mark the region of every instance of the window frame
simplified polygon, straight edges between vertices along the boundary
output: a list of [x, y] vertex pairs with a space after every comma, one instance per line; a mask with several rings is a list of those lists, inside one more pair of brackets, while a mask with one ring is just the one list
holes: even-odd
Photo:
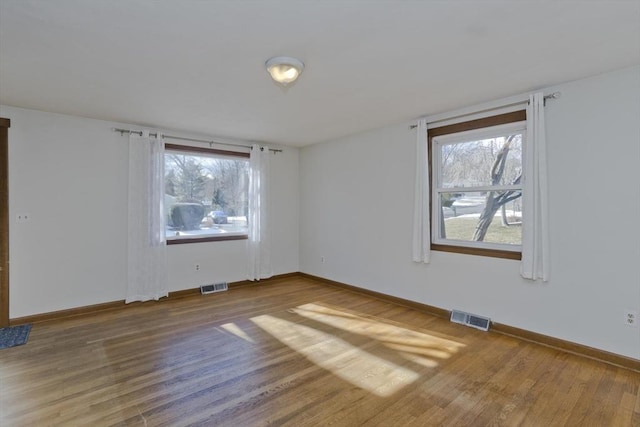
[[[435, 237], [437, 236], [434, 232], [435, 226], [435, 222], [439, 217], [434, 217], [434, 189], [436, 168], [434, 167], [433, 154], [433, 139], [440, 137], [504, 125], [514, 124], [520, 122], [526, 122], [526, 111], [524, 109], [511, 112], [463, 122], [436, 127], [428, 129], [428, 157], [430, 194], [429, 201], [429, 208], [430, 224], [432, 225], [431, 240], [430, 244], [431, 250], [446, 252], [517, 260], [521, 260], [522, 254], [521, 248], [514, 250], [485, 247], [480, 247], [472, 243], [468, 244], [442, 243]], [[524, 126], [523, 134], [526, 135], [526, 124]]]
[[[218, 149], [192, 146], [176, 144], [165, 143], [165, 157], [168, 152], [181, 152], [187, 154], [196, 154], [201, 153], [209, 156], [213, 155], [217, 157], [236, 157], [249, 159], [250, 155], [251, 154], [243, 152], [222, 150]], [[209, 242], [221, 241], [244, 240], [248, 240], [248, 230], [246, 234], [215, 236], [214, 235], [199, 237], [187, 237], [175, 239], [171, 239], [165, 238], [167, 245], [172, 245]]]

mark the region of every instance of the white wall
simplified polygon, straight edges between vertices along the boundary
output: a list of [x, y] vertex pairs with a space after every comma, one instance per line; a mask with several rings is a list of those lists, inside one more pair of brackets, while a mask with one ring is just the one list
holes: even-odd
[[[111, 131], [113, 127], [140, 128], [133, 126], [4, 106], [0, 106], [0, 116], [11, 119], [9, 134], [10, 292], [10, 317], [13, 318], [123, 299], [125, 294], [126, 266], [127, 137]], [[170, 291], [192, 288], [211, 282], [244, 280], [246, 276], [246, 241], [224, 241], [207, 243], [173, 245], [168, 248]], [[273, 220], [273, 267], [276, 274], [298, 271], [298, 148], [286, 148], [283, 153], [273, 156], [271, 213]], [[17, 215], [30, 214], [30, 222], [16, 222]], [[201, 271], [195, 272], [195, 263], [201, 264]]]
[[551, 240], [551, 280], [547, 283], [526, 281], [519, 276], [519, 261], [437, 252], [432, 253], [431, 265], [411, 263], [415, 134], [406, 123], [303, 148], [300, 156], [301, 184], [300, 268], [303, 272], [447, 309], [460, 309], [491, 317], [494, 321], [635, 358], [640, 358], [640, 330], [624, 325], [624, 308], [640, 309], [640, 69], [635, 67], [550, 88], [562, 92], [561, 98], [548, 102], [546, 110], [549, 164]]

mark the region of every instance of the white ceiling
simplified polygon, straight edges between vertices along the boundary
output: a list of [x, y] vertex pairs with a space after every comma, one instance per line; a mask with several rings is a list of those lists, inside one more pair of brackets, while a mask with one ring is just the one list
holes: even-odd
[[[137, 0], [0, 0], [0, 100], [2, 104], [208, 135], [301, 146], [544, 87], [640, 63], [640, 0], [616, 1], [497, 1], [271, 0], [256, 1]], [[263, 62], [275, 55], [296, 56], [307, 64], [299, 81], [286, 92], [270, 81]]]

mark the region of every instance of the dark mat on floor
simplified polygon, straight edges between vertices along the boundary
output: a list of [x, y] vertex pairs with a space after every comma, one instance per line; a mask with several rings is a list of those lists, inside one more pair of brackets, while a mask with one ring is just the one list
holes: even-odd
[[26, 343], [30, 332], [32, 327], [31, 323], [12, 327], [4, 328], [0, 328], [0, 349], [12, 347], [22, 345]]

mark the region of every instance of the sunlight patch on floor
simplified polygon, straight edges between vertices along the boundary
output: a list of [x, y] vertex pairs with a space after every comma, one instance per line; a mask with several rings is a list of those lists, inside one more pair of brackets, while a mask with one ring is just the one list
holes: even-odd
[[396, 325], [372, 318], [363, 316], [317, 304], [309, 303], [290, 310], [303, 317], [337, 328], [357, 334], [366, 336], [377, 341], [394, 350], [407, 359], [428, 367], [438, 366], [434, 359], [447, 359], [466, 345], [448, 339], [442, 338]]
[[270, 315], [263, 315], [250, 319], [259, 327], [292, 349], [303, 355], [309, 360], [344, 380], [381, 397], [389, 396], [418, 379], [419, 374], [407, 368], [369, 353], [331, 334], [303, 325]]
[[220, 326], [223, 330], [232, 334], [246, 341], [251, 343], [255, 343], [253, 339], [248, 335], [239, 327], [234, 323], [227, 323]]

